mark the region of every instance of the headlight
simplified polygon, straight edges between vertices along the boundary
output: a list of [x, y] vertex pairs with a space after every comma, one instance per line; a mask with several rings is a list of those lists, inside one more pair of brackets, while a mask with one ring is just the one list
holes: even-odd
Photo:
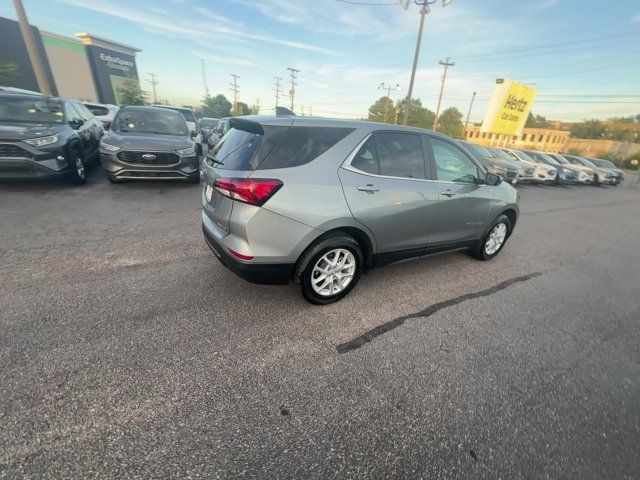
[[181, 155], [190, 155], [195, 154], [196, 151], [195, 146], [192, 146], [184, 149], [176, 150], [176, 154], [177, 153]]
[[561, 171], [565, 173], [571, 172], [570, 171], [570, 170], [566, 168], [561, 168]]
[[113, 145], [110, 144], [103, 141], [101, 141], [100, 144], [100, 148], [106, 151], [113, 152], [119, 151], [120, 149], [120, 147]]
[[58, 135], [50, 135], [50, 136], [28, 139], [22, 140], [26, 143], [38, 148], [44, 146], [56, 143], [58, 140]]

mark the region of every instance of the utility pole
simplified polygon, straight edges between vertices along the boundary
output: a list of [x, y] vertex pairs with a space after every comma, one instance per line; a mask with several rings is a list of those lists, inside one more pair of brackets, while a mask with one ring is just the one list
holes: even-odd
[[455, 62], [450, 62], [448, 56], [445, 61], [441, 60], [439, 64], [444, 66], [444, 72], [441, 78], [441, 87], [437, 107], [434, 119], [433, 130], [436, 131], [440, 112], [441, 104], [447, 72], [449, 66], [455, 66]]
[[256, 105], [256, 110], [255, 114], [259, 114], [260, 112], [260, 98], [256, 98], [256, 102], [255, 107]]
[[291, 112], [295, 111], [294, 110], [295, 89], [296, 85], [297, 85], [295, 81], [296, 79], [296, 75], [300, 70], [295, 69], [291, 68], [288, 67], [287, 70], [289, 70], [291, 79], [290, 81], [291, 83], [290, 93], [291, 103]]
[[147, 80], [151, 83], [153, 89], [154, 103], [154, 105], [158, 103], [156, 91], [156, 86], [159, 82], [154, 78], [156, 78], [156, 74], [152, 73], [148, 73], [148, 74], [151, 78], [151, 80]]
[[301, 116], [304, 116], [304, 106], [301, 106]]
[[[421, 7], [420, 14], [421, 14], [418, 37], [414, 54], [414, 57], [409, 87], [404, 110], [403, 124], [407, 126], [411, 105], [411, 100], [417, 65], [420, 50], [425, 19], [426, 14], [429, 12], [429, 5], [436, 3], [438, 0], [414, 0], [415, 4]], [[443, 7], [446, 7], [452, 0], [442, 0]]]
[[399, 104], [399, 101], [395, 109], [395, 117], [394, 124], [397, 125], [398, 123], [398, 118], [401, 111]]
[[396, 84], [395, 87], [391, 86], [392, 85], [385, 86], [384, 82], [382, 82], [378, 87], [378, 89], [386, 89], [387, 91], [387, 97], [386, 95], [387, 100], [385, 101], [384, 116], [384, 123], [387, 123], [387, 115], [389, 108], [391, 100], [390, 96], [390, 92], [392, 89], [399, 90], [400, 88], [399, 84]]
[[279, 105], [279, 100], [281, 91], [280, 87], [280, 83], [282, 79], [283, 78], [278, 77], [274, 77], [275, 83], [275, 88], [272, 90], [275, 91], [275, 107], [277, 108]]
[[203, 82], [204, 96], [206, 99], [209, 95], [209, 91], [207, 81], [205, 65], [205, 61], [202, 57], [201, 62], [202, 72]]
[[465, 127], [465, 135], [467, 129], [474, 101], [477, 94], [477, 92], [475, 91], [473, 91], [472, 97], [469, 108], [468, 113], [466, 118]]
[[233, 83], [230, 84], [231, 86], [230, 90], [233, 94], [234, 98], [233, 105], [232, 116], [233, 116], [238, 113], [237, 112], [238, 99], [239, 89], [237, 82], [237, 79], [241, 77], [235, 74], [230, 74], [233, 79]]
[[25, 10], [21, 0], [13, 0], [19, 23], [19, 26], [28, 54], [41, 94], [46, 98], [52, 95], [52, 87], [44, 68], [44, 61], [36, 44], [32, 29], [28, 22]]

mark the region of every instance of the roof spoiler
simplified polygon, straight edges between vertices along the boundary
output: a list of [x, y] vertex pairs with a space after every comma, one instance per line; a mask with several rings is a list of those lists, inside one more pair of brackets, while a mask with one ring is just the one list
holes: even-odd
[[296, 116], [296, 114], [287, 108], [279, 106], [275, 108], [276, 116]]
[[229, 119], [229, 125], [233, 128], [251, 133], [257, 134], [264, 135], [264, 128], [260, 123], [253, 121], [240, 117], [233, 117]]

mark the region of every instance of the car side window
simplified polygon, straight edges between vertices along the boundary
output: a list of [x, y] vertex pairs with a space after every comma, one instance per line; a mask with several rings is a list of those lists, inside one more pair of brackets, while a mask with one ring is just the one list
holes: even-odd
[[379, 173], [377, 156], [375, 148], [375, 141], [372, 135], [360, 149], [351, 162], [351, 166], [366, 173], [378, 175]]
[[378, 132], [374, 135], [378, 160], [379, 174], [385, 176], [401, 177], [421, 179], [426, 179], [425, 165], [420, 136], [416, 134], [411, 134], [395, 132]]
[[435, 138], [431, 138], [430, 141], [434, 158], [438, 180], [443, 181], [462, 183], [478, 183], [478, 169], [476, 165], [466, 154], [456, 147], [448, 142]]

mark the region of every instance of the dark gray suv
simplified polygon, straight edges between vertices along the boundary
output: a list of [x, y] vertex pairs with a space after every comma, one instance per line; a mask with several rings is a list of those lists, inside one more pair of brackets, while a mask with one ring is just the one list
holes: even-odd
[[109, 181], [116, 182], [121, 180], [176, 179], [199, 183], [199, 163], [195, 144], [193, 140], [194, 132], [190, 131], [182, 115], [178, 112], [163, 108], [135, 106], [128, 106], [120, 109], [113, 121], [110, 129], [100, 143], [100, 161]]
[[230, 119], [230, 129], [203, 164], [202, 225], [206, 242], [222, 263], [243, 278], [256, 283], [288, 283], [292, 278], [299, 284], [304, 297], [312, 303], [324, 304], [339, 300], [356, 285], [363, 270], [412, 257], [420, 257], [447, 251], [467, 249], [478, 259], [487, 260], [497, 256], [516, 225], [519, 210], [517, 191], [494, 174], [489, 173], [462, 147], [448, 137], [421, 129], [368, 122], [299, 117], [250, 116]]

